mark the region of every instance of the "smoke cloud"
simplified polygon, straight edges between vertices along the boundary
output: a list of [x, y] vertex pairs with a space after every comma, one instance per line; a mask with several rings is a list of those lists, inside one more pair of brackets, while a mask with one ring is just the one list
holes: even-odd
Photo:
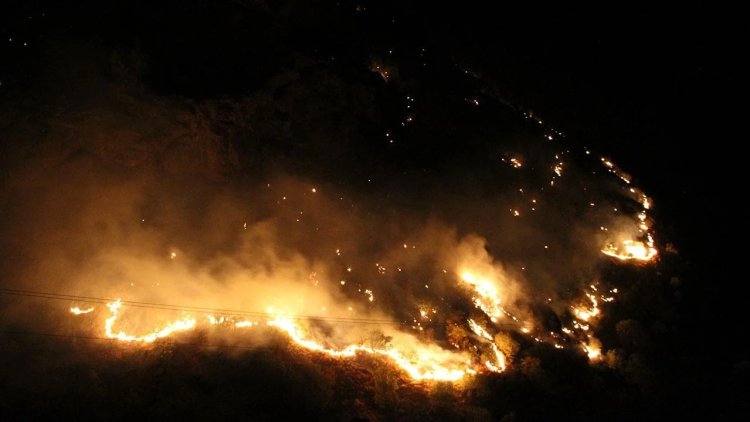
[[[393, 344], [421, 341], [437, 349], [454, 349], [447, 326], [466, 326], [470, 318], [492, 332], [522, 333], [556, 330], [608, 260], [599, 251], [605, 243], [639, 236], [634, 220], [639, 204], [635, 194], [585, 149], [569, 150], [558, 132], [501, 104], [481, 106], [492, 99], [455, 101], [432, 91], [432, 86], [412, 88], [407, 80], [384, 80], [364, 66], [354, 80], [321, 65], [300, 62], [270, 80], [261, 90], [240, 98], [200, 101], [156, 95], [141, 85], [107, 74], [110, 65], [90, 64], [92, 72], [81, 74], [66, 68], [64, 59], [55, 74], [47, 77], [51, 85], [66, 84], [63, 94], [30, 92], [34, 108], [9, 103], [3, 127], [5, 172], [0, 193], [0, 267], [6, 288], [204, 308], [258, 312], [281, 312], [287, 315], [321, 317], [305, 323], [312, 336], [333, 346], [387, 338]], [[32, 328], [45, 327], [100, 335], [108, 310], [100, 303], [91, 317], [72, 318], [66, 309], [76, 302], [3, 300], [4, 324]], [[161, 309], [125, 309], [116, 329], [135, 333], [146, 332], [175, 318], [180, 312]], [[489, 280], [501, 302], [497, 319], [486, 309], [498, 304], [477, 300], [479, 288], [470, 280]], [[403, 114], [384, 108], [383, 95], [404, 99], [410, 106]], [[393, 116], [415, 124], [381, 128], [376, 124]], [[74, 75], [74, 88], [60, 77]], [[102, 55], [95, 47], [80, 54]]]

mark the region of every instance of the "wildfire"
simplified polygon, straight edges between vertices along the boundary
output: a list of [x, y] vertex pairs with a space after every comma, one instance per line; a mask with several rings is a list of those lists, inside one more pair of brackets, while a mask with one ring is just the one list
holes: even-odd
[[94, 307], [90, 307], [83, 309], [77, 306], [70, 308], [70, 312], [74, 314], [74, 315], [78, 315], [87, 314], [93, 312], [95, 308]]
[[582, 342], [583, 349], [591, 361], [597, 360], [601, 358], [601, 347], [594, 341], [587, 344]]
[[500, 351], [495, 343], [492, 343], [491, 346], [493, 352], [497, 363], [496, 364], [489, 361], [489, 360], [485, 362], [486, 367], [493, 372], [503, 372], [506, 368], [506, 360], [504, 354]]
[[[602, 356], [602, 344], [593, 334], [593, 327], [596, 323], [597, 318], [601, 316], [601, 311], [599, 307], [599, 299], [605, 302], [611, 302], [615, 297], [602, 295], [594, 283], [589, 286], [591, 293], [585, 293], [591, 305], [581, 305], [572, 307], [574, 317], [577, 319], [571, 324], [576, 331], [563, 327], [562, 332], [571, 337], [577, 340], [588, 357], [590, 361], [598, 361]], [[609, 293], [617, 293], [617, 288], [609, 290]]]
[[554, 173], [559, 177], [561, 177], [562, 176], [563, 168], [564, 163], [560, 162], [556, 164], [555, 164], [553, 168]]
[[[447, 350], [433, 344], [424, 343], [412, 335], [398, 332], [388, 334], [397, 341], [378, 346], [362, 342], [334, 345], [327, 340], [321, 341], [295, 316], [269, 308], [268, 316], [260, 321], [237, 319], [230, 315], [218, 315], [204, 314], [203, 323], [207, 326], [230, 326], [237, 328], [265, 327], [283, 332], [297, 347], [337, 359], [350, 358], [360, 354], [365, 354], [383, 358], [391, 362], [415, 381], [458, 381], [469, 375], [484, 371], [502, 373], [507, 367], [506, 357], [498, 347], [491, 332], [493, 325], [488, 328], [473, 319], [467, 319], [468, 328], [484, 343], [473, 347], [477, 354], [483, 349], [482, 359], [460, 350]], [[106, 304], [109, 314], [104, 323], [104, 333], [107, 338], [128, 343], [151, 343], [177, 333], [197, 329], [199, 319], [189, 315], [140, 335], [114, 329], [121, 316], [122, 301], [118, 299]], [[592, 335], [591, 324], [600, 316], [599, 295], [604, 302], [612, 301], [612, 297], [601, 295], [596, 286], [591, 284], [592, 292], [585, 294], [591, 304], [571, 307], [575, 318], [572, 325], [575, 331], [563, 327], [562, 332], [578, 341], [592, 362], [601, 358], [601, 343]], [[471, 271], [460, 271], [460, 281], [470, 286], [474, 295], [472, 299], [477, 308], [481, 309], [493, 323], [504, 314], [508, 316], [521, 325], [520, 331], [530, 336], [529, 325], [520, 321], [501, 306], [499, 281], [494, 277], [482, 277]], [[74, 316], [94, 312], [94, 307], [83, 309], [76, 306], [69, 309]], [[419, 309], [421, 318], [428, 319], [430, 312], [435, 313], [434, 309], [424, 306]], [[625, 250], [635, 259], [651, 256], [640, 254], [638, 249]], [[557, 341], [557, 334], [550, 332], [552, 344], [557, 348], [564, 348]], [[368, 301], [372, 296], [371, 290], [367, 289]], [[547, 341], [535, 336], [536, 341]]]
[[592, 303], [591, 307], [586, 307], [582, 306], [573, 308], [574, 313], [576, 318], [584, 322], [588, 322], [592, 319], [600, 315], [600, 311], [596, 297], [591, 294], [587, 294], [587, 296]]
[[154, 341], [168, 336], [175, 332], [184, 331], [194, 328], [196, 324], [196, 320], [191, 318], [186, 318], [172, 323], [163, 328], [157, 329], [150, 333], [142, 336], [127, 335], [124, 331], [114, 332], [113, 327], [119, 316], [119, 310], [122, 304], [119, 298], [116, 301], [106, 304], [112, 314], [105, 322], [105, 332], [107, 337], [118, 340], [128, 342], [139, 342], [150, 343]]
[[[656, 258], [658, 252], [655, 246], [654, 238], [650, 230], [650, 224], [647, 213], [651, 208], [653, 204], [650, 198], [638, 188], [633, 186], [629, 186], [628, 190], [632, 195], [633, 200], [637, 201], [641, 205], [642, 210], [636, 214], [635, 224], [641, 234], [641, 238], [646, 240], [624, 240], [618, 243], [611, 242], [607, 243], [601, 251], [604, 254], [618, 259], [622, 261], [635, 261], [646, 262], [651, 261]], [[630, 185], [632, 180], [631, 176], [623, 171], [617, 166], [605, 157], [601, 157], [601, 162], [608, 171], [616, 176], [623, 181], [626, 185]]]
[[607, 168], [609, 172], [613, 174], [619, 178], [627, 184], [631, 184], [632, 177], [627, 173], [626, 173], [611, 161], [601, 156], [601, 161], [603, 165]]
[[[561, 336], [566, 336], [581, 346], [591, 361], [601, 359], [601, 343], [594, 336], [595, 324], [602, 314], [600, 303], [610, 302], [614, 298], [602, 295], [592, 283], [592, 293], [585, 293], [590, 303], [570, 307], [574, 319], [560, 332], [548, 332], [533, 331], [534, 321], [521, 321], [502, 306], [505, 293], [515, 292], [502, 272], [492, 265], [472, 262], [460, 264], [457, 280], [470, 292], [472, 303], [489, 319], [466, 319], [468, 327], [476, 337], [470, 337], [475, 344], [470, 351], [447, 350], [435, 344], [425, 343], [413, 335], [400, 331], [388, 332], [390, 340], [384, 345], [373, 345], [365, 341], [353, 342], [325, 337], [321, 340], [300, 318], [288, 313], [271, 310], [258, 320], [235, 319], [232, 314], [210, 315], [194, 308], [187, 309], [197, 315], [184, 314], [182, 318], [146, 331], [142, 334], [134, 334], [116, 329], [123, 303], [118, 299], [106, 304], [109, 314], [104, 323], [104, 333], [107, 338], [130, 343], [151, 343], [177, 333], [197, 329], [199, 320], [206, 326], [227, 326], [238, 328], [264, 327], [282, 332], [299, 348], [338, 359], [349, 358], [362, 354], [380, 357], [392, 362], [413, 380], [457, 381], [480, 371], [501, 372], [506, 369], [506, 357], [495, 342], [496, 324], [504, 314], [509, 322], [517, 324], [520, 332], [531, 337], [535, 342], [546, 342], [559, 349], [564, 348], [559, 342]], [[601, 252], [622, 261], [648, 262], [654, 260], [658, 254], [650, 227], [651, 221], [647, 214], [652, 205], [651, 200], [636, 187], [626, 186], [634, 199], [640, 206], [633, 219], [638, 232], [615, 235], [618, 241], [608, 242]], [[420, 305], [412, 327], [419, 332], [424, 331], [437, 310], [430, 305]], [[602, 163], [608, 170], [629, 185], [631, 177], [623, 172], [609, 160], [603, 159]], [[368, 304], [376, 302], [373, 290], [362, 286], [358, 289]], [[83, 308], [76, 306], [69, 309], [74, 316], [92, 313], [95, 307]], [[558, 160], [552, 168], [557, 178], [563, 175], [564, 163]], [[390, 273], [383, 264], [375, 263], [377, 272], [381, 277]], [[516, 169], [522, 166], [520, 159], [512, 158], [507, 161]], [[520, 210], [511, 208], [513, 216], [521, 216]], [[351, 314], [356, 308], [347, 303], [346, 308]], [[178, 253], [170, 252], [169, 259], [176, 259]], [[340, 286], [347, 286], [347, 280], [339, 280]], [[342, 256], [341, 250], [336, 248], [336, 256]], [[345, 271], [352, 273], [352, 266], [347, 266]], [[530, 199], [531, 204], [537, 204], [537, 199]], [[318, 280], [311, 276], [316, 287]], [[400, 272], [402, 267], [391, 267]], [[609, 231], [601, 225], [601, 231]], [[518, 189], [524, 195], [524, 189]]]
[[[416, 381], [434, 380], [439, 381], [457, 381], [470, 374], [476, 374], [475, 365], [470, 357], [463, 353], [444, 350], [436, 346], [414, 342], [407, 347], [409, 353], [390, 347], [373, 347], [362, 344], [351, 344], [341, 348], [330, 347], [311, 338], [304, 328], [292, 316], [277, 314], [262, 325], [277, 329], [285, 333], [296, 345], [304, 349], [337, 358], [349, 358], [361, 353], [383, 357], [391, 361]], [[147, 334], [139, 336], [126, 333], [122, 331], [116, 332], [114, 325], [120, 316], [121, 301], [118, 299], [106, 305], [111, 314], [105, 321], [104, 333], [109, 338], [123, 342], [152, 343], [159, 339], [165, 338], [177, 332], [195, 329], [198, 321], [190, 316], [171, 323], [163, 328], [158, 328]], [[237, 328], [247, 328], [259, 326], [261, 322], [245, 320], [237, 321], [230, 317], [207, 315], [206, 320], [209, 325], [231, 324]], [[496, 349], [497, 364], [487, 365], [488, 369], [497, 372], [505, 369], [504, 356]], [[75, 307], [69, 311], [76, 315], [92, 312], [94, 307], [85, 310]]]
[[492, 335], [480, 325], [470, 318], [467, 322], [474, 333], [479, 336], [488, 341], [495, 357], [495, 363], [488, 359], [484, 363], [487, 369], [493, 372], [503, 372], [506, 368], [506, 361], [505, 356], [498, 348], [493, 339]]
[[470, 327], [474, 333], [490, 341], [493, 341], [493, 337], [481, 326], [471, 319], [470, 319], [466, 322], [468, 322]]
[[287, 317], [280, 316], [268, 321], [268, 325], [284, 331], [297, 345], [309, 350], [322, 353], [337, 358], [354, 356], [359, 352], [386, 357], [402, 369], [414, 380], [458, 381], [466, 375], [476, 373], [476, 370], [472, 369], [471, 359], [465, 356], [426, 345], [419, 345], [412, 358], [409, 358], [404, 354], [395, 349], [375, 348], [359, 344], [349, 345], [341, 349], [330, 348], [313, 340], [306, 338], [304, 330], [294, 321]]
[[494, 322], [503, 315], [503, 310], [497, 285], [488, 279], [478, 277], [468, 271], [464, 271], [461, 275], [461, 280], [466, 283], [472, 286], [472, 288], [477, 295], [473, 299], [475, 306], [481, 309]]
[[620, 245], [613, 243], [606, 245], [601, 251], [605, 254], [623, 261], [633, 260], [645, 262], [651, 261], [656, 257], [658, 253], [657, 249], [653, 245], [653, 241], [649, 236], [649, 240], [646, 242], [627, 240], [622, 241]]

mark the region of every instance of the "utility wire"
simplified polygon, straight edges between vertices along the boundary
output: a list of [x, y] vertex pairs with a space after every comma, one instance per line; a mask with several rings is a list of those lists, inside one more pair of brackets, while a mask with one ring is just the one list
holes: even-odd
[[[19, 335], [26, 336], [45, 337], [63, 339], [77, 339], [91, 341], [107, 341], [121, 344], [120, 341], [115, 338], [92, 336], [53, 333], [45, 332], [16, 331], [14, 330], [0, 330], [0, 334], [5, 335]], [[168, 341], [160, 338], [159, 341], [152, 344], [180, 346], [187, 346], [207, 348], [227, 348], [252, 350], [259, 348], [255, 346], [210, 343], [190, 342]]]
[[[217, 308], [201, 307], [123, 300], [119, 300], [122, 304], [127, 306], [143, 308], [216, 314], [270, 318], [276, 316], [270, 312], [236, 310]], [[67, 294], [16, 289], [0, 288], [0, 294], [24, 297], [29, 297], [53, 300], [59, 300], [88, 303], [108, 304], [117, 300], [117, 299]], [[383, 319], [340, 317], [305, 315], [284, 315], [284, 317], [299, 320], [319, 321], [336, 323], [359, 324], [408, 325], [412, 325], [412, 322], [405, 322]], [[498, 326], [516, 326], [513, 324], [494, 324]]]
[[[197, 312], [201, 313], [263, 317], [275, 317], [273, 313], [257, 311], [247, 311], [217, 308], [188, 306], [148, 302], [133, 301], [127, 300], [119, 300], [124, 305], [135, 307], [168, 310]], [[106, 304], [114, 302], [118, 299], [45, 292], [0, 288], [0, 294], [56, 300], [72, 301], [77, 302]], [[316, 320], [338, 322], [379, 324], [391, 324], [401, 325], [409, 323], [383, 319], [339, 317], [304, 315], [284, 315], [284, 317], [295, 319]]]

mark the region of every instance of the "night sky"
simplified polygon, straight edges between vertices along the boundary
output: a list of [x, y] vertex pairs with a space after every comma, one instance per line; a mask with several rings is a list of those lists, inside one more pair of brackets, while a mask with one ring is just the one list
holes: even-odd
[[[745, 137], [746, 104], [737, 106], [742, 78], [739, 14], [695, 4], [666, 9], [627, 4], [589, 9], [543, 5], [388, 1], [247, 1], [81, 2], [11, 1], [0, 10], [0, 417], [4, 420], [61, 417], [124, 419], [133, 417], [361, 420], [621, 420], [693, 417], [734, 421], [747, 413], [750, 372], [747, 349], [735, 344], [746, 330], [742, 279], [733, 267], [744, 227], [742, 157], [734, 152]], [[92, 323], [81, 323], [60, 312], [82, 296], [125, 299], [216, 309], [258, 309], [262, 298], [282, 296], [291, 302], [352, 303], [336, 321], [311, 322], [312, 330], [329, 341], [399, 342], [398, 334], [344, 328], [356, 317], [408, 325], [423, 308], [438, 315], [414, 329], [443, 349], [447, 344], [483, 360], [496, 343], [510, 361], [504, 373], [481, 373], [460, 386], [444, 382], [414, 383], [384, 360], [363, 355], [346, 361], [299, 350], [273, 329], [239, 344], [232, 334], [202, 331], [140, 349], [100, 339]], [[461, 325], [477, 312], [450, 274], [470, 260], [504, 279], [506, 315], [534, 321], [540, 338], [526, 337], [520, 325], [493, 325], [488, 343]], [[623, 263], [601, 256], [599, 249], [641, 212], [617, 177], [654, 200], [647, 217], [660, 254], [653, 263]], [[588, 294], [591, 283], [618, 295], [592, 329], [607, 355], [598, 363], [574, 348], [587, 334], [555, 335], [575, 318], [570, 309]], [[172, 296], [128, 290], [139, 277], [168, 285]], [[321, 310], [304, 303], [296, 313], [316, 316]], [[311, 293], [331, 282], [326, 294]]]

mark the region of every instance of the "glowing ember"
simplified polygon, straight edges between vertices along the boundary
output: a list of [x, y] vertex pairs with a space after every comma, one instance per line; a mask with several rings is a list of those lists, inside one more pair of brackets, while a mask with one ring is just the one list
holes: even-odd
[[642, 205], [645, 210], [649, 210], [651, 207], [651, 201], [647, 196], [642, 194], [640, 200], [640, 201]]
[[582, 343], [583, 348], [590, 360], [594, 361], [601, 358], [601, 348], [597, 341], [593, 341], [588, 344]]
[[366, 288], [365, 293], [368, 297], [368, 301], [371, 302], [375, 301], [374, 300], [374, 296], [372, 290]]
[[559, 177], [562, 176], [563, 168], [563, 164], [564, 163], [560, 162], [556, 164], [555, 165], [553, 168], [554, 173]]

